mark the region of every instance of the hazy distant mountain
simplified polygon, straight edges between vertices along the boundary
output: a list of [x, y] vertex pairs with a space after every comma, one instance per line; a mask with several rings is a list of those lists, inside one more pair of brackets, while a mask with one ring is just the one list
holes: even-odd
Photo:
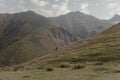
[[65, 45], [77, 40], [77, 38], [73, 35], [67, 31], [63, 29], [58, 27], [53, 24], [46, 18], [42, 16], [31, 11], [26, 11], [28, 12], [24, 12], [13, 14], [0, 14], [0, 65], [6, 65], [17, 64], [25, 62], [29, 60], [37, 58], [42, 56], [46, 54], [49, 54], [54, 51], [64, 46]]
[[95, 34], [100, 32], [104, 30], [109, 27], [110, 27], [111, 24], [104, 21], [98, 19], [92, 16], [84, 14], [80, 12], [71, 12], [65, 15], [63, 15], [56, 17], [54, 17], [50, 18], [53, 22], [54, 23], [58, 26], [59, 26], [65, 29], [78, 36], [81, 38], [87, 38], [91, 36], [94, 36]]
[[111, 18], [112, 19], [106, 20], [111, 23], [116, 24], [120, 22], [120, 15], [116, 15]]

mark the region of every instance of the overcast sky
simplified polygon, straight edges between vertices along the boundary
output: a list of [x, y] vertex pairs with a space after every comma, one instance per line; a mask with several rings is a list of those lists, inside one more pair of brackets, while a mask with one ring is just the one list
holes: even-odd
[[42, 15], [47, 16], [57, 16], [63, 14], [65, 14], [72, 11], [78, 11], [82, 12], [86, 14], [92, 15], [98, 18], [104, 19], [106, 18], [110, 18], [114, 15], [116, 14], [120, 15], [120, 0], [0, 0], [0, 13], [12, 13], [30, 10], [34, 11]]

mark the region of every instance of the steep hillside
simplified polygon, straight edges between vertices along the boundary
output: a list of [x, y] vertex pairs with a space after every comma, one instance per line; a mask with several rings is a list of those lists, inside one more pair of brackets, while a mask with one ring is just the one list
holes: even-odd
[[[106, 30], [100, 34], [96, 35], [96, 37], [92, 38], [82, 42], [78, 42], [72, 45], [67, 48], [66, 47], [66, 51], [69, 51], [66, 53], [70, 53], [74, 55], [73, 56], [68, 58], [68, 60], [71, 59], [69, 60], [74, 61], [74, 58], [76, 59], [75, 61], [84, 61], [82, 62], [86, 61], [84, 62], [89, 61], [91, 61], [96, 62], [94, 61], [103, 62], [109, 62], [116, 61], [118, 60], [119, 62], [120, 56], [120, 46], [119, 48], [120, 44], [120, 24], [118, 24], [116, 25], [111, 28], [107, 30]], [[70, 54], [69, 56], [71, 56]]]
[[13, 14], [1, 14], [0, 17], [1, 17], [0, 20], [0, 65], [9, 65], [22, 63], [27, 61], [30, 60], [40, 57], [46, 54], [51, 54], [49, 53], [53, 52], [58, 49], [63, 47], [63, 46], [68, 44], [72, 42], [77, 40], [77, 38], [73, 35], [67, 31], [63, 29], [58, 27], [53, 24], [46, 18], [31, 11], [27, 11], [29, 12], [25, 12]]
[[69, 31], [83, 39], [86, 38], [93, 36], [98, 33], [104, 30], [109, 27], [110, 27], [111, 24], [98, 19], [92, 16], [88, 15], [78, 12], [71, 12], [65, 15], [63, 15], [56, 17], [50, 18], [53, 22], [54, 23], [59, 26], [67, 30], [69, 30]]
[[97, 35], [93, 38], [83, 41], [79, 41], [72, 44], [68, 46], [62, 50], [55, 53], [57, 53], [60, 55], [49, 55], [43, 58], [44, 59], [39, 59], [31, 63], [36, 64], [37, 63], [43, 64], [41, 63], [54, 64], [59, 64], [64, 62], [73, 63], [79, 63], [96, 62], [118, 62], [119, 64], [120, 58], [120, 24], [118, 24], [114, 26], [107, 30], [106, 30], [100, 34]]

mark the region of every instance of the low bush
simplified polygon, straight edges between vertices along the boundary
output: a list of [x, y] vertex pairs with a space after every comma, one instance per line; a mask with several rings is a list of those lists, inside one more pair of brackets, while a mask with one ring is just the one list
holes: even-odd
[[120, 73], [120, 70], [116, 70], [114, 71], [112, 72], [114, 73]]
[[15, 66], [15, 68], [14, 66], [12, 70], [15, 71], [22, 71], [27, 70], [31, 70], [30, 67], [26, 66]]
[[37, 66], [36, 69], [40, 69], [39, 70], [44, 68], [42, 67], [44, 66]]
[[16, 67], [15, 68], [14, 66], [13, 71], [17, 71], [21, 69], [21, 67], [19, 66]]
[[54, 70], [52, 67], [48, 67], [47, 69], [46, 67], [46, 71], [50, 72]]
[[72, 69], [81, 69], [86, 67], [79, 64], [75, 64]]
[[61, 68], [70, 68], [71, 66], [71, 64], [69, 63], [62, 63], [58, 66]]
[[95, 63], [95, 65], [103, 65], [103, 63], [102, 62], [99, 62]]
[[99, 67], [92, 70], [95, 71], [105, 71], [109, 69], [104, 67]]
[[28, 78], [32, 76], [29, 75], [25, 75], [27, 76], [23, 76], [23, 78]]

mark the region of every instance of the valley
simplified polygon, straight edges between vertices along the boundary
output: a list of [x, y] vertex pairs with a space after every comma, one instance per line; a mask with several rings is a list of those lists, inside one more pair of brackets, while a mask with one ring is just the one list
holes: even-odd
[[108, 22], [110, 21], [106, 21], [95, 18], [95, 17], [78, 12], [71, 12], [65, 15], [63, 15], [56, 17], [50, 17], [48, 18], [40, 15], [32, 11], [29, 11], [25, 12], [10, 14], [1, 14], [0, 17], [0, 80], [109, 80], [119, 80], [120, 70], [120, 23], [114, 25]]

